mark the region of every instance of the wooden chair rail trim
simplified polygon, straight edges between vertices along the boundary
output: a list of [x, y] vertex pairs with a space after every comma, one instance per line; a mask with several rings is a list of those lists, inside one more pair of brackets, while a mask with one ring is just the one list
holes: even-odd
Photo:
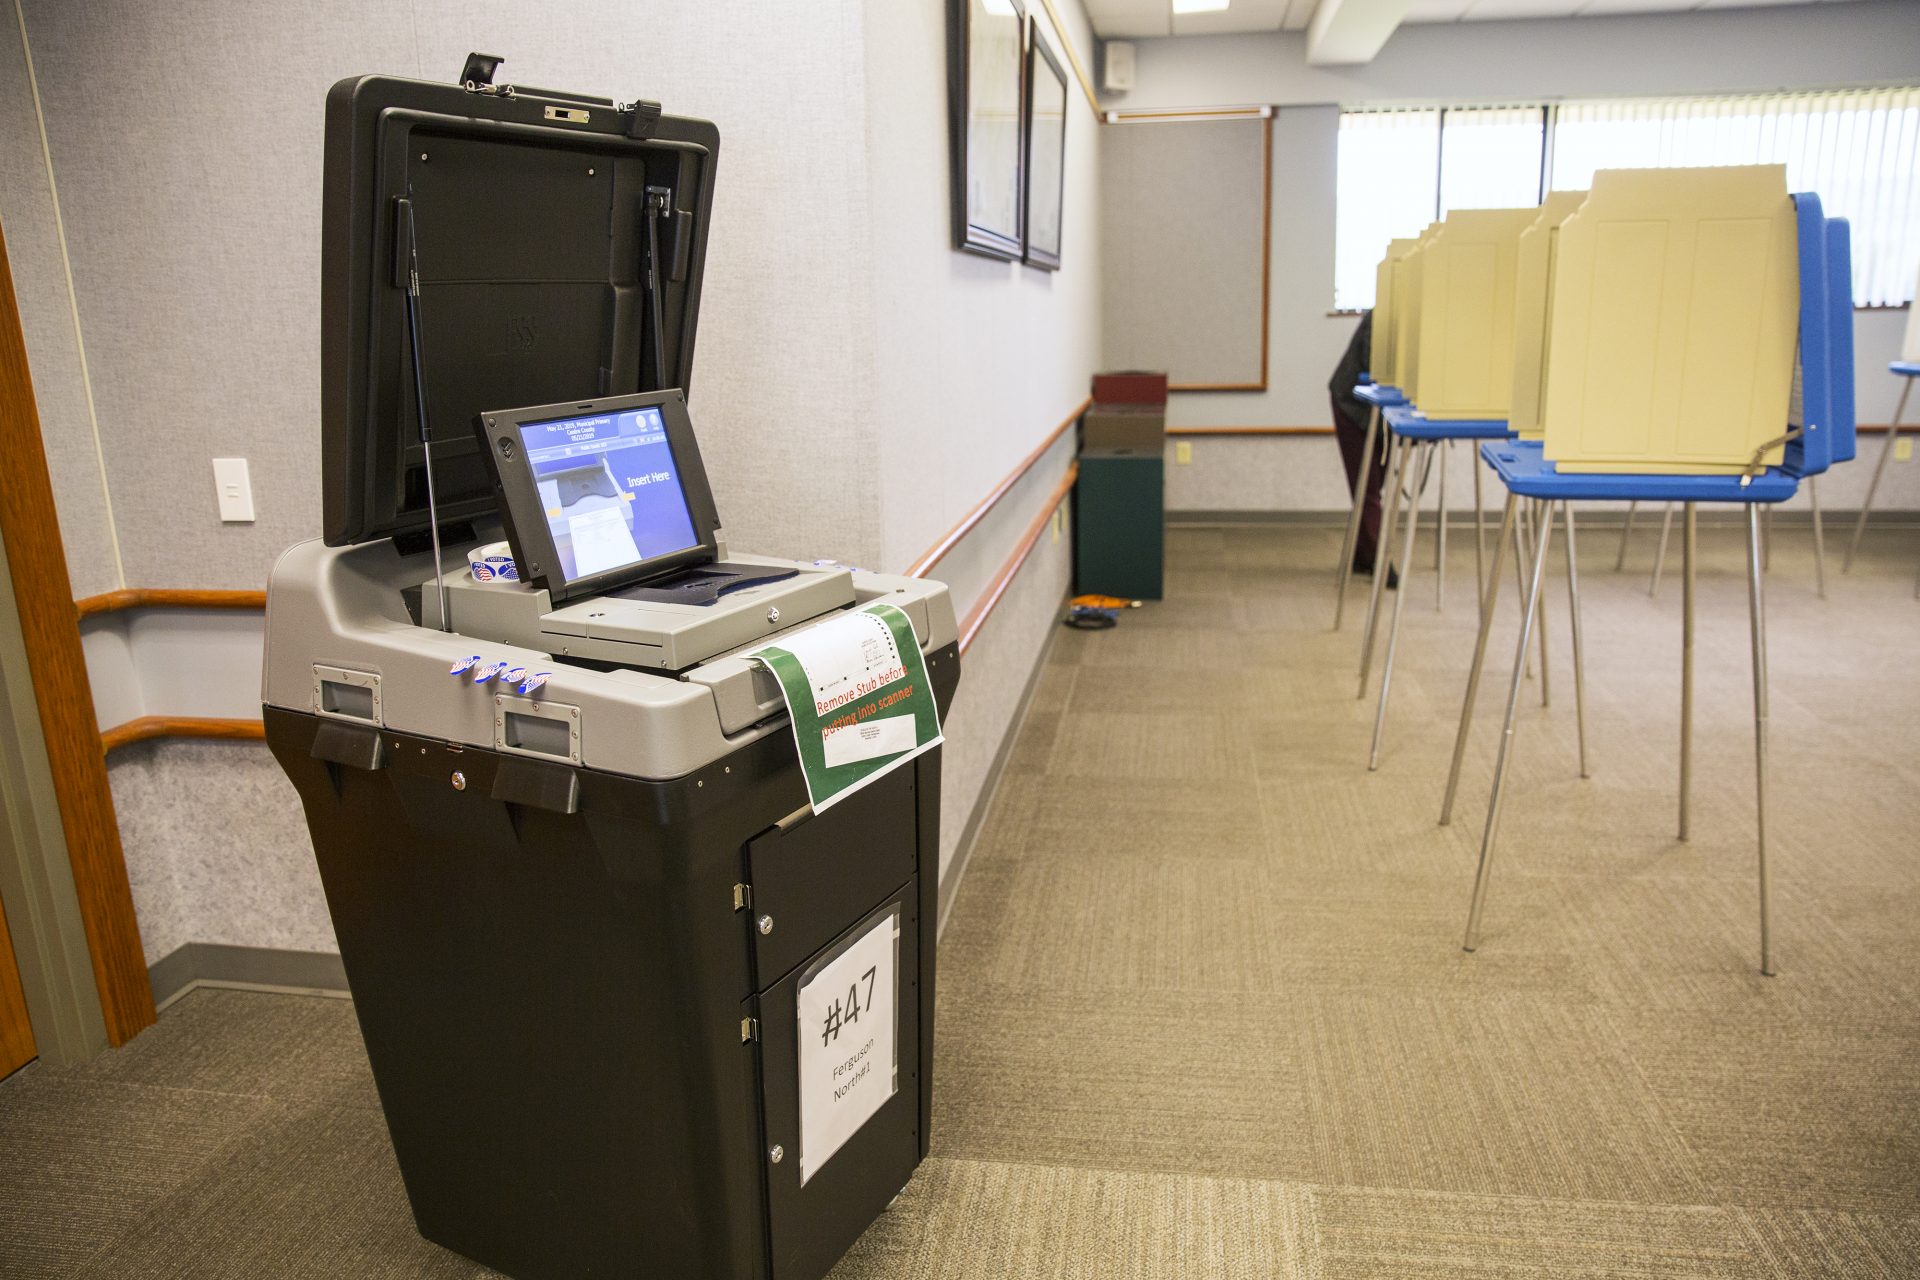
[[1257, 382], [1245, 383], [1169, 383], [1169, 393], [1201, 393], [1238, 392], [1245, 393], [1264, 392], [1269, 389], [1265, 380]]
[[265, 741], [264, 722], [258, 719], [170, 716], [144, 716], [107, 729], [100, 733], [103, 751], [108, 752], [130, 744], [165, 737]]
[[75, 601], [76, 611], [83, 618], [102, 613], [141, 608], [265, 610], [266, 594], [263, 590], [222, 590], [143, 588], [118, 590], [81, 598]]
[[1049, 494], [1017, 545], [989, 585], [961, 622], [959, 645], [961, 654], [965, 653], [1030, 556], [1053, 514], [1072, 490], [1078, 475], [1078, 460], [1070, 464], [1060, 480]]
[[1034, 449], [1027, 455], [979, 502], [912, 564], [906, 571], [906, 576], [923, 577], [970, 532], [1084, 414], [1092, 403], [1088, 396]]

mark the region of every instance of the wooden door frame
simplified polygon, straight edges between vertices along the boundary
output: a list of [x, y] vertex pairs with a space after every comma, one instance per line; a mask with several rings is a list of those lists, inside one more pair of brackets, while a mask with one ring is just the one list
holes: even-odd
[[[0, 486], [0, 539], [13, 572], [7, 606], [26, 668], [12, 662], [11, 683], [26, 676], [25, 696], [12, 695], [8, 732], [25, 727], [22, 764], [44, 763], [46, 788], [36, 788], [29, 775], [21, 792], [29, 803], [37, 790], [57, 810], [58, 846], [44, 838], [47, 822], [14, 863], [39, 863], [13, 878], [27, 881], [25, 909], [9, 898], [18, 949], [64, 952], [61, 898], [67, 898], [79, 917], [95, 992], [93, 1001], [109, 1044], [122, 1045], [155, 1020], [155, 1009], [106, 770], [42, 436], [4, 234], [0, 231], [0, 455], [8, 459], [7, 483]], [[22, 958], [23, 980], [33, 969], [42, 980], [41, 1001], [57, 993], [59, 967]], [[7, 844], [19, 843], [23, 827], [17, 823]], [[65, 876], [51, 864], [64, 852]], [[20, 721], [37, 715], [37, 733]], [[29, 1009], [34, 1010], [37, 993], [28, 991]], [[44, 892], [36, 895], [31, 885], [36, 878]], [[50, 1036], [41, 1031], [42, 1053]]]

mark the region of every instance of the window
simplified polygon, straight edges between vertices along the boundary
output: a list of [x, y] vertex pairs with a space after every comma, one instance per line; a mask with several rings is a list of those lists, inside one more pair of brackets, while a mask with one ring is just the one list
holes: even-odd
[[1852, 222], [1855, 303], [1859, 306], [1896, 306], [1911, 301], [1920, 257], [1920, 88], [1739, 96], [1735, 97], [1579, 101], [1550, 106], [1347, 111], [1341, 114], [1338, 155], [1335, 306], [1342, 311], [1372, 306], [1375, 266], [1389, 239], [1417, 235], [1433, 217], [1455, 208], [1512, 207], [1538, 202], [1543, 160], [1550, 155], [1550, 189], [1575, 190], [1588, 186], [1596, 169], [1785, 162], [1790, 190], [1819, 192], [1827, 211]]
[[1910, 88], [1721, 98], [1571, 102], [1557, 108], [1553, 148], [1552, 189], [1577, 190], [1589, 184], [1596, 168], [1786, 163], [1789, 190], [1818, 192], [1828, 215], [1844, 216], [1851, 222], [1854, 302], [1858, 306], [1895, 306], [1912, 301], [1916, 268], [1920, 261], [1920, 89]]
[[1539, 203], [1545, 108], [1536, 106], [1348, 111], [1340, 116], [1337, 159], [1335, 277], [1335, 309], [1360, 311], [1373, 305], [1376, 266], [1389, 239], [1417, 236], [1432, 221], [1455, 209], [1514, 207]]
[[1373, 306], [1375, 269], [1390, 239], [1416, 235], [1434, 218], [1438, 175], [1440, 113], [1439, 109], [1342, 112], [1339, 122], [1336, 189], [1335, 308], [1355, 311]]

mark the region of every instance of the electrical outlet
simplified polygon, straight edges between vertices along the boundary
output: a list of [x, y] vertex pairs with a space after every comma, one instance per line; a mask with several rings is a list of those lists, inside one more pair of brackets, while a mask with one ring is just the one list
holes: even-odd
[[1189, 465], [1192, 460], [1192, 445], [1190, 441], [1176, 441], [1175, 448], [1175, 461], [1177, 465]]
[[226, 523], [249, 523], [255, 521], [255, 514], [247, 458], [214, 458], [212, 460], [220, 520]]
[[1895, 460], [1902, 463], [1911, 461], [1914, 455], [1914, 441], [1909, 437], [1897, 438], [1895, 442], [1894, 455]]

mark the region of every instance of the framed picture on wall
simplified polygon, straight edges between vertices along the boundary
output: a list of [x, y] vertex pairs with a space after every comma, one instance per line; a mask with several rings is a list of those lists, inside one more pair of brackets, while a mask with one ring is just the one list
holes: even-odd
[[1035, 28], [1030, 37], [1026, 68], [1025, 183], [1025, 261], [1033, 266], [1053, 271], [1060, 266], [1064, 191], [1065, 136], [1068, 95], [1066, 73]]
[[1027, 22], [1020, 0], [951, 0], [949, 88], [953, 163], [953, 198], [956, 247], [996, 258], [1019, 261], [1023, 253], [1023, 111]]

